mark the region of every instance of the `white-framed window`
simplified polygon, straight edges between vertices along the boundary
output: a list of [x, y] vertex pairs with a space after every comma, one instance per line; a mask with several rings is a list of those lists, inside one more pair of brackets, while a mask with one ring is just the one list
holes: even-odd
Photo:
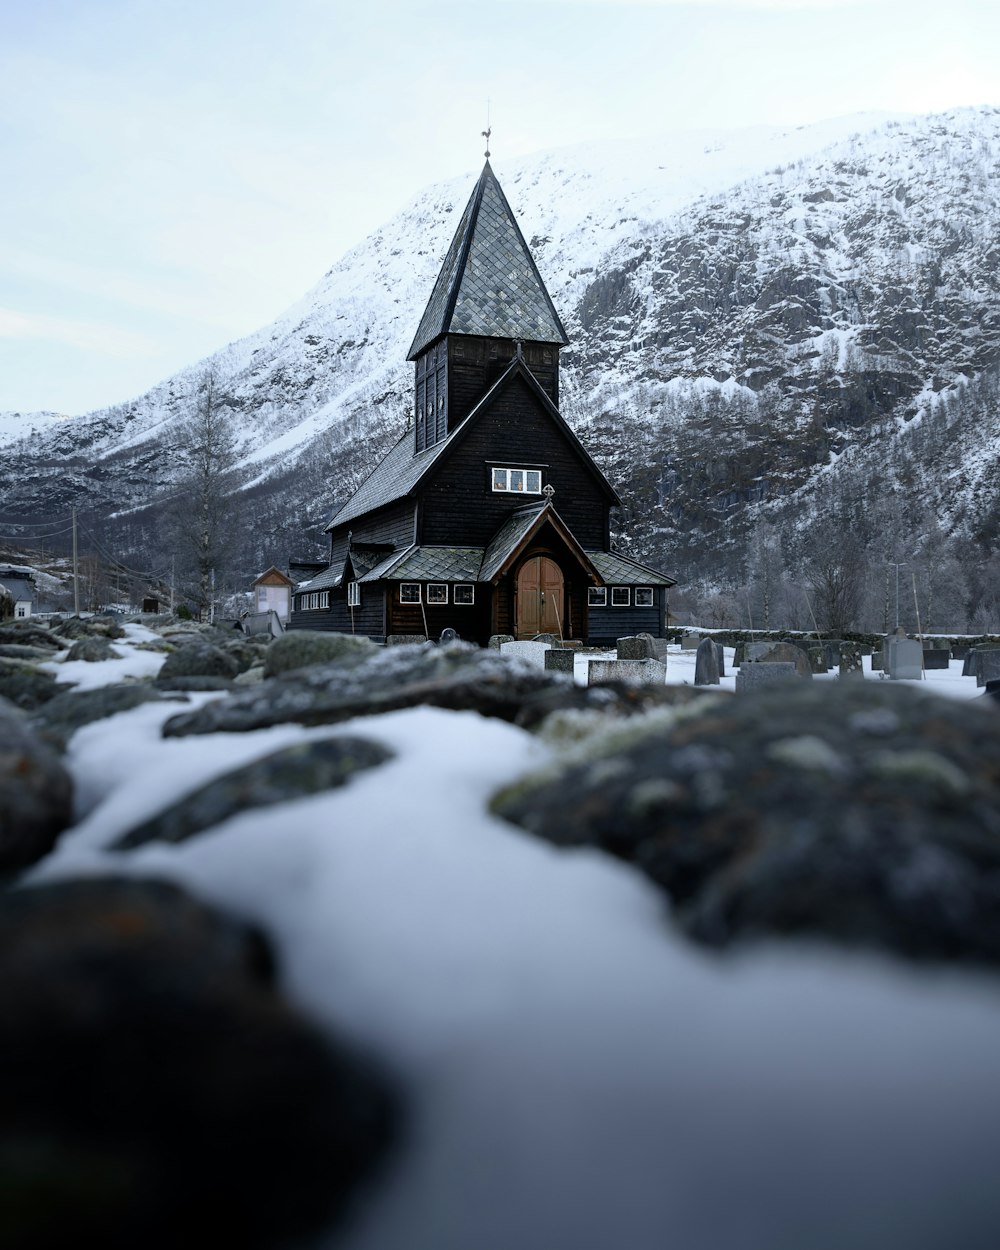
[[493, 492], [529, 494], [542, 494], [542, 471], [537, 469], [509, 468], [493, 467], [491, 474]]
[[348, 606], [355, 607], [360, 606], [361, 602], [360, 584], [356, 581], [352, 581], [348, 583], [347, 594], [347, 602]]
[[457, 606], [466, 606], [474, 604], [474, 584], [468, 583], [454, 585], [452, 592], [453, 604]]
[[593, 607], [602, 607], [606, 606], [607, 598], [607, 591], [606, 587], [596, 587], [592, 586], [588, 588], [588, 606]]
[[654, 593], [652, 587], [636, 587], [634, 594], [634, 606], [639, 607], [650, 607], [654, 606]]
[[626, 586], [622, 587], [611, 587], [611, 607], [625, 607], [630, 606], [630, 588]]
[[426, 601], [428, 605], [443, 605], [448, 603], [448, 585], [445, 583], [428, 583], [426, 587]]
[[27, 615], [27, 609], [25, 605], [18, 605], [16, 614], [18, 618], [25, 618]]
[[400, 583], [399, 594], [401, 604], [419, 604], [421, 601], [421, 587], [420, 583], [412, 582]]

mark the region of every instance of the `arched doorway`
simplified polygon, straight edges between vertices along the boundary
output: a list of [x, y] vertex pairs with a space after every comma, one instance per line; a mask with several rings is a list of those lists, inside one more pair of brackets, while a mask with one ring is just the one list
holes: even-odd
[[529, 638], [538, 633], [552, 633], [561, 638], [563, 634], [564, 600], [564, 583], [561, 568], [547, 556], [536, 556], [528, 559], [521, 567], [517, 576], [517, 599], [516, 634], [519, 639]]

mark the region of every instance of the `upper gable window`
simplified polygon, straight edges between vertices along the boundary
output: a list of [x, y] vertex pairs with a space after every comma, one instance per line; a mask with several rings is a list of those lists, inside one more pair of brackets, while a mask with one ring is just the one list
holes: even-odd
[[507, 468], [494, 467], [491, 472], [493, 492], [528, 494], [541, 494], [542, 488], [542, 471], [537, 469]]

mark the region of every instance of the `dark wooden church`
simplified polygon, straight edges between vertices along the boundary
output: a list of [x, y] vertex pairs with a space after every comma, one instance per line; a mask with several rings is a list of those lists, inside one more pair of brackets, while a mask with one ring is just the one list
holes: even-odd
[[457, 228], [408, 355], [415, 364], [415, 422], [327, 526], [331, 539], [330, 565], [296, 590], [290, 627], [359, 633], [381, 641], [394, 634], [436, 637], [448, 626], [464, 639], [483, 643], [499, 632], [524, 639], [543, 633], [600, 644], [643, 631], [663, 636], [671, 578], [612, 551], [609, 512], [621, 501], [559, 412], [559, 350], [569, 341], [496, 177], [487, 162]]

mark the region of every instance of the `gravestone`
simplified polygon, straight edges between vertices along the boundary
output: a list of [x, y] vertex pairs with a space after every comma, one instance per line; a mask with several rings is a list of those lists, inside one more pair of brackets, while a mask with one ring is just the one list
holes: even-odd
[[386, 637], [386, 646], [423, 644], [427, 641], [426, 636], [417, 634], [394, 634]]
[[840, 647], [839, 675], [841, 679], [863, 679], [863, 662], [860, 644], [843, 642]]
[[736, 644], [733, 662], [733, 667], [738, 669], [744, 661], [747, 643], [741, 641]]
[[943, 648], [925, 648], [923, 652], [923, 662], [925, 670], [948, 670], [950, 661], [950, 650]]
[[561, 640], [555, 635], [551, 633], [540, 633], [533, 636], [531, 641], [545, 643], [551, 646], [558, 646]]
[[1000, 680], [1000, 649], [990, 649], [980, 652], [979, 668], [976, 675], [977, 686], [982, 687], [993, 681]]
[[880, 650], [872, 653], [870, 665], [873, 672], [881, 672], [883, 669], [883, 652]]
[[745, 645], [745, 650], [744, 657], [746, 662], [754, 662], [762, 658], [768, 654], [776, 644], [769, 641], [753, 641]]
[[746, 692], [779, 684], [798, 681], [799, 677], [794, 662], [783, 662], [773, 661], [748, 663], [742, 666], [736, 677], [735, 686], [737, 693]]
[[633, 660], [656, 659], [652, 636], [642, 633], [637, 635], [617, 639], [617, 659], [622, 660]]
[[890, 679], [920, 680], [923, 672], [923, 649], [919, 640], [895, 637], [889, 639], [887, 669]]
[[551, 648], [549, 644], [530, 640], [521, 641], [511, 640], [501, 644], [499, 649], [503, 655], [516, 656], [542, 670], [545, 666], [545, 656]]
[[688, 651], [692, 650], [696, 651], [701, 641], [701, 635], [694, 633], [687, 633], [681, 636], [681, 646], [682, 650]]
[[953, 644], [951, 648], [952, 659], [965, 661], [970, 649], [970, 644]]
[[488, 641], [488, 648], [500, 651], [505, 643], [515, 642], [513, 636], [505, 634], [497, 634], [490, 637]]
[[720, 677], [725, 676], [725, 661], [723, 644], [715, 642], [715, 646]]
[[713, 685], [720, 685], [720, 672], [717, 645], [711, 638], [704, 638], [698, 648], [696, 655], [696, 665], [694, 682], [696, 686]]
[[650, 659], [642, 660], [615, 660], [591, 660], [588, 664], [588, 685], [599, 685], [606, 682], [619, 681], [635, 684], [665, 684], [667, 667], [658, 661]]
[[829, 667], [826, 650], [820, 645], [815, 645], [807, 648], [806, 655], [810, 665], [810, 669], [813, 674], [827, 673]]
[[458, 640], [459, 636], [456, 630], [451, 627], [446, 627], [441, 632], [439, 639], [439, 644], [446, 644]]
[[575, 661], [575, 650], [567, 648], [553, 647], [545, 653], [544, 660], [545, 670], [551, 672], [562, 672], [573, 676]]
[[995, 679], [987, 682], [985, 688], [984, 697], [988, 697], [995, 700], [1000, 701], [1000, 679]]
[[758, 659], [756, 663], [790, 663], [794, 665], [799, 676], [806, 677], [811, 679], [812, 675], [808, 659], [804, 651], [794, 645], [780, 642], [770, 646], [766, 653]]

